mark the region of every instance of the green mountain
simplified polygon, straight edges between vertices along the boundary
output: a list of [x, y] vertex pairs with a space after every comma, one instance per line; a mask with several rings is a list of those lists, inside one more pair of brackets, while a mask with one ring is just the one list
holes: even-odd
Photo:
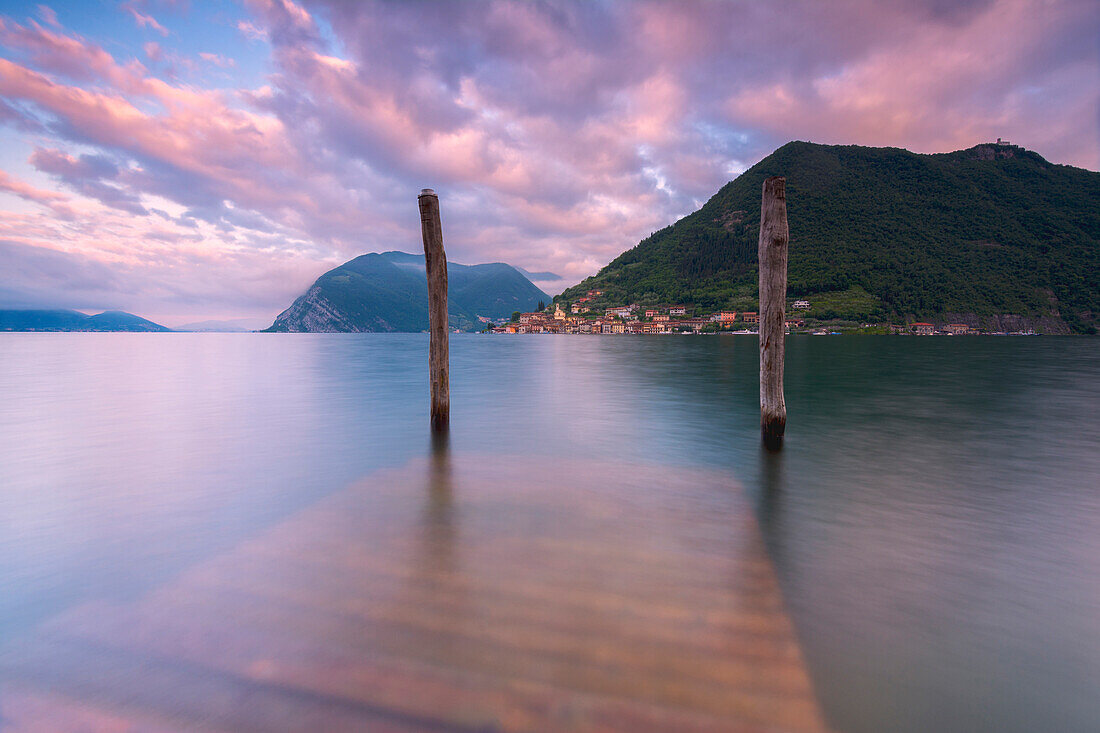
[[0, 310], [0, 331], [88, 331], [111, 332], [119, 331], [134, 332], [166, 332], [172, 330], [153, 322], [135, 315], [119, 311], [108, 311], [91, 316], [72, 310]]
[[601, 303], [693, 303], [708, 310], [723, 307], [754, 310], [757, 296], [757, 245], [762, 181], [772, 175], [786, 176], [789, 229], [789, 296], [811, 300], [810, 317], [882, 321], [923, 320], [965, 322], [990, 328], [1025, 326], [1048, 332], [1095, 332], [1100, 316], [1100, 173], [1047, 162], [1038, 154], [1013, 145], [985, 144], [948, 154], [916, 154], [902, 149], [820, 145], [794, 141], [783, 146], [725, 186], [699, 210], [647, 238], [586, 280], [555, 298], [571, 302], [591, 288], [605, 290]]
[[[427, 291], [424, 258], [420, 256], [399, 252], [362, 255], [324, 274], [286, 310], [277, 317], [269, 332], [418, 332], [428, 328]], [[540, 300], [548, 302], [550, 298], [512, 266], [502, 263], [483, 264], [470, 266], [448, 262], [448, 302], [450, 327], [465, 330], [480, 330], [479, 316], [496, 319], [506, 317], [516, 310], [532, 310]]]

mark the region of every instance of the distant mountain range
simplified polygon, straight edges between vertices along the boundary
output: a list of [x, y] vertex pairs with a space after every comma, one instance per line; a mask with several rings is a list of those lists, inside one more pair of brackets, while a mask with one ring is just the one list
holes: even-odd
[[562, 276], [555, 273], [545, 271], [543, 272], [531, 272], [518, 267], [516, 269], [533, 282], [537, 281], [552, 282], [563, 280]]
[[0, 331], [61, 331], [132, 332], [166, 332], [172, 330], [158, 324], [130, 313], [118, 311], [108, 311], [92, 316], [72, 310], [0, 310]]
[[756, 310], [757, 295], [757, 244], [762, 180], [772, 175], [785, 175], [790, 236], [789, 295], [811, 301], [810, 317], [882, 321], [928, 320], [966, 323], [992, 330], [1032, 328], [1043, 333], [1095, 332], [1100, 323], [1100, 173], [1047, 162], [1038, 154], [1013, 145], [989, 143], [953, 153], [925, 155], [898, 149], [789, 142], [718, 191], [701, 209], [643, 240], [592, 277], [558, 295], [556, 301], [572, 302], [594, 288], [605, 292], [595, 305], [626, 304], [691, 303], [706, 309]]
[[565, 289], [567, 282], [562, 276], [549, 271], [531, 272], [519, 267], [515, 268], [520, 272], [537, 287], [547, 293], [551, 297]]
[[239, 318], [224, 320], [209, 320], [184, 324], [174, 327], [173, 330], [184, 332], [207, 332], [242, 333], [262, 329], [267, 320], [260, 322], [252, 318]]
[[[362, 255], [324, 274], [286, 310], [278, 316], [267, 332], [418, 332], [428, 328], [427, 292], [424, 256], [392, 251]], [[449, 327], [464, 330], [481, 330], [480, 317], [495, 319], [509, 316], [514, 311], [528, 311], [534, 309], [539, 301], [549, 302], [550, 298], [514, 267], [503, 263], [482, 264], [469, 266], [450, 262], [448, 266]]]

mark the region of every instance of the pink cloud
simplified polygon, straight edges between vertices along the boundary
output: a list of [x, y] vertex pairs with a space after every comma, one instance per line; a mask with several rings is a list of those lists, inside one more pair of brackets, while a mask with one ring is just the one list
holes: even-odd
[[236, 64], [234, 59], [222, 56], [216, 53], [200, 52], [199, 57], [203, 60], [220, 68], [233, 68]]
[[139, 27], [152, 29], [164, 36], [168, 36], [168, 30], [163, 26], [152, 16], [138, 10], [134, 2], [125, 2], [121, 7], [132, 16]]
[[[59, 221], [71, 221], [75, 216], [74, 212], [69, 203], [70, 198], [57, 192], [40, 189], [15, 178], [0, 169], [0, 191], [9, 193], [23, 199], [46, 207]], [[26, 229], [22, 229], [15, 235], [25, 237], [31, 232]]]
[[59, 74], [78, 81], [101, 80], [125, 93], [133, 90], [145, 71], [137, 61], [126, 67], [117, 64], [112, 56], [101, 48], [89, 43], [82, 38], [48, 30], [32, 21], [26, 26], [0, 19], [0, 45], [25, 52], [29, 57], [29, 65], [47, 72]]
[[39, 4], [37, 8], [39, 16], [47, 24], [56, 28], [60, 28], [61, 27], [55, 11], [51, 7]]
[[26, 200], [49, 205], [67, 200], [66, 196], [58, 193], [37, 188], [23, 181], [16, 179], [0, 169], [0, 190], [14, 194]]
[[[124, 96], [96, 92], [59, 84], [44, 76], [0, 58], [0, 91], [5, 97], [26, 100], [52, 114], [89, 141], [136, 156], [169, 164], [181, 171], [196, 175], [216, 194], [252, 205], [267, 203], [306, 204], [300, 196], [289, 190], [260, 185], [251, 177], [257, 167], [269, 166], [291, 173], [297, 162], [295, 152], [287, 145], [279, 121], [228, 107], [218, 92], [195, 92], [152, 78], [128, 78], [129, 89], [161, 102], [170, 112], [160, 117], [144, 112]], [[115, 69], [106, 69], [110, 76]]]
[[1053, 14], [1048, 7], [1025, 0], [1015, 0], [990, 6], [962, 24], [932, 24], [890, 46], [874, 50], [847, 63], [828, 74], [800, 79], [787, 79], [741, 89], [728, 98], [729, 115], [788, 137], [838, 143], [858, 141], [862, 144], [906, 147], [924, 152], [949, 151], [1001, 136], [1066, 161], [1095, 168], [1100, 162], [1100, 143], [1090, 120], [1083, 114], [1049, 116], [1050, 109], [1074, 105], [1074, 98], [1095, 109], [1100, 102], [1100, 90], [1095, 83], [1095, 70], [1100, 67], [1100, 56], [1094, 47], [1081, 64], [1061, 64], [1048, 70], [1029, 70], [1034, 59], [1052, 53], [1052, 40], [1064, 36], [1075, 25], [1096, 28], [1096, 12], [1083, 5], [1071, 6]]
[[251, 40], [261, 40], [265, 41], [269, 38], [267, 32], [250, 21], [241, 20], [237, 24], [237, 29], [247, 38]]

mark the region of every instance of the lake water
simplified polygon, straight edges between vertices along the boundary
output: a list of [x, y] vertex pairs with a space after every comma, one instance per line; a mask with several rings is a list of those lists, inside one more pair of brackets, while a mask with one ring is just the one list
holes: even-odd
[[[502, 467], [515, 489], [485, 495], [485, 507], [532, 496], [524, 484], [561, 488], [555, 523], [517, 503], [515, 516], [540, 517], [540, 542], [585, 543], [614, 524], [586, 525], [613, 500], [631, 507], [652, 537], [615, 539], [641, 542], [656, 567], [706, 543], [707, 563], [724, 544], [722, 511], [733, 511], [730, 484], [748, 501], [824, 719], [837, 732], [1100, 730], [1100, 340], [1086, 338], [904, 337], [789, 337], [786, 390], [789, 418], [785, 446], [777, 454], [761, 450], [758, 435], [757, 341], [752, 337], [451, 336], [452, 424], [449, 453], [468, 476]], [[131, 610], [169, 593], [229, 558], [247, 586], [241, 548], [256, 542], [296, 542], [304, 532], [324, 534], [345, 506], [373, 507], [377, 533], [396, 526], [380, 516], [404, 517], [398, 499], [373, 503], [377, 484], [436, 456], [427, 429], [426, 335], [110, 334], [0, 334], [0, 661], [40, 649], [43, 629], [69, 623], [100, 603]], [[475, 572], [495, 557], [463, 539], [504, 531], [507, 512], [490, 528], [462, 511], [449, 520], [446, 541], [431, 537], [431, 567]], [[10, 697], [23, 683], [17, 663], [8, 663], [0, 696], [0, 721], [13, 710], [30, 719], [43, 708]]]

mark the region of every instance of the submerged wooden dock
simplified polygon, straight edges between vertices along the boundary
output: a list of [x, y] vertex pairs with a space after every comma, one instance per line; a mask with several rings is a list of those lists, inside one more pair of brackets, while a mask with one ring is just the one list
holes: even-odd
[[247, 731], [816, 731], [826, 729], [751, 508], [737, 485], [716, 472], [533, 457], [453, 459], [442, 454], [373, 476], [299, 512], [137, 598], [83, 603], [39, 625], [0, 651], [0, 716], [4, 731]]

